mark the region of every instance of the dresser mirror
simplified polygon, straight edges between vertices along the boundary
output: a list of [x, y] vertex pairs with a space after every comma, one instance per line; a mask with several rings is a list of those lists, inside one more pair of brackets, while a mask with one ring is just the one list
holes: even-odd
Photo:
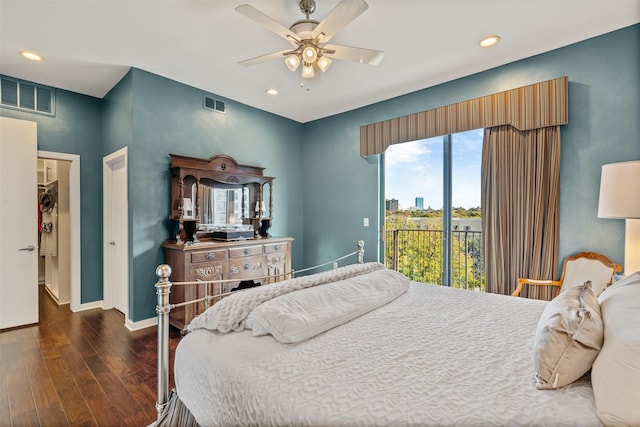
[[251, 198], [250, 187], [246, 186], [238, 187], [216, 184], [212, 181], [202, 179], [199, 187], [192, 186], [192, 194], [199, 190], [198, 201], [199, 199], [199, 219], [198, 230], [207, 230], [213, 227], [217, 227], [242, 224], [242, 219], [250, 217], [250, 211], [249, 207]]
[[239, 164], [229, 155], [219, 155], [206, 159], [171, 154], [171, 201], [172, 205], [170, 219], [179, 226], [174, 230], [177, 243], [191, 244], [204, 240], [241, 240], [268, 236], [268, 229], [271, 224], [272, 214], [273, 178], [262, 175], [264, 168]]

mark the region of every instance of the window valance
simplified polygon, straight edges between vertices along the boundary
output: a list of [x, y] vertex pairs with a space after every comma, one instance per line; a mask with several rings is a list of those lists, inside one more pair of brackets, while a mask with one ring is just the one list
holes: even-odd
[[568, 76], [537, 83], [425, 111], [366, 125], [360, 127], [360, 153], [362, 157], [384, 152], [389, 145], [482, 128], [493, 127], [507, 124], [522, 131], [566, 124], [568, 120]]

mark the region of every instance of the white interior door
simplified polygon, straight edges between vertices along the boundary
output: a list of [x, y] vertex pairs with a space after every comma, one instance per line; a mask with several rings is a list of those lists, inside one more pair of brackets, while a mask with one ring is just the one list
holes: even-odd
[[30, 324], [38, 322], [38, 255], [37, 210], [39, 206], [37, 196], [37, 126], [35, 122], [0, 117], [0, 237], [0, 303], [0, 329]]
[[128, 258], [128, 210], [127, 187], [127, 160], [126, 149], [124, 149], [104, 158], [105, 224], [105, 306], [113, 307], [125, 314], [125, 319], [128, 318], [129, 285]]

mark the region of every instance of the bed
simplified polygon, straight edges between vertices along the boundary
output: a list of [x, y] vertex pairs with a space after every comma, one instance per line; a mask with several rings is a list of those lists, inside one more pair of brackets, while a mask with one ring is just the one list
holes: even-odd
[[[226, 298], [195, 319], [176, 349], [174, 369], [177, 396], [200, 426], [368, 426], [553, 425], [597, 426], [605, 424], [633, 425], [640, 417], [633, 404], [640, 404], [636, 380], [640, 380], [640, 368], [627, 373], [628, 362], [637, 363], [639, 345], [629, 350], [624, 339], [601, 343], [594, 356], [605, 353], [607, 360], [565, 385], [541, 387], [540, 368], [532, 362], [539, 343], [539, 325], [552, 304], [545, 301], [525, 299], [412, 282], [378, 263], [366, 263], [274, 284], [274, 289], [247, 289], [241, 297]], [[625, 317], [611, 320], [611, 325], [634, 325], [629, 339], [638, 345], [638, 321], [640, 310], [640, 275], [627, 281], [637, 285], [619, 287], [634, 292], [637, 298], [621, 297]], [[347, 301], [346, 308], [335, 309], [337, 301]], [[626, 350], [621, 368], [616, 359]], [[600, 393], [593, 388], [598, 374]]]

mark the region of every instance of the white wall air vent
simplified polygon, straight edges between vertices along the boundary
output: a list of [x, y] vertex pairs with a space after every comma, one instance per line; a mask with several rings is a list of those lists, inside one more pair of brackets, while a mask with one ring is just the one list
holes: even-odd
[[55, 110], [53, 109], [54, 103], [53, 90], [48, 88], [36, 87], [36, 95], [37, 93], [36, 102], [36, 110], [43, 112], [47, 111], [53, 114]]
[[0, 79], [0, 107], [6, 107], [21, 110], [41, 113], [49, 115], [55, 115], [55, 93], [53, 88], [51, 88], [2, 76]]
[[25, 84], [19, 84], [19, 107], [31, 110], [35, 110], [35, 100], [36, 96], [35, 92], [35, 88], [33, 85]]
[[10, 80], [2, 79], [0, 86], [0, 100], [2, 105], [18, 107], [18, 83]]
[[225, 113], [225, 105], [224, 101], [217, 100], [209, 96], [205, 95], [204, 94], [204, 99], [203, 108], [221, 113]]

